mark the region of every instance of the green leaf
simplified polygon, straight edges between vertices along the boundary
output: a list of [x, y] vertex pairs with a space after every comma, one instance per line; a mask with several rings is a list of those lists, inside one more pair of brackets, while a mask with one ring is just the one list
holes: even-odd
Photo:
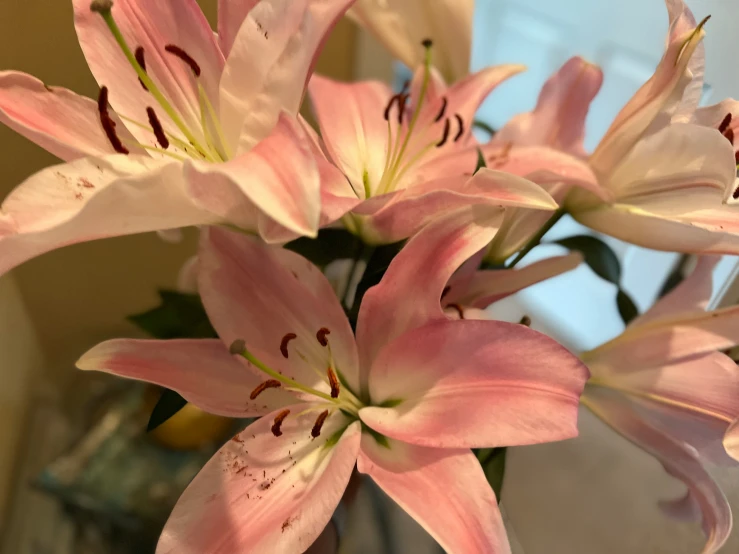
[[289, 243], [284, 247], [303, 256], [319, 267], [324, 267], [334, 260], [354, 258], [361, 246], [360, 240], [355, 235], [344, 229], [323, 229], [319, 231], [318, 237], [314, 239], [303, 237]]
[[587, 235], [579, 235], [559, 240], [554, 242], [572, 250], [580, 251], [583, 255], [586, 263], [598, 276], [618, 286], [621, 278], [621, 268], [618, 258], [611, 248], [603, 241], [595, 237]]
[[484, 168], [487, 168], [487, 166], [484, 155], [481, 149], [478, 146], [477, 151], [478, 156], [477, 160], [477, 164], [474, 173], [475, 175], [480, 169]]
[[182, 409], [188, 402], [176, 392], [169, 390], [164, 390], [161, 396], [152, 411], [147, 427], [147, 431], [152, 431], [167, 421]]
[[400, 251], [404, 243], [403, 241], [396, 243], [387, 245], [383, 245], [375, 248], [368, 260], [367, 265], [361, 280], [358, 284], [353, 304], [349, 316], [353, 327], [356, 323], [362, 299], [369, 288], [378, 284], [381, 280], [390, 264], [394, 258]]
[[480, 120], [475, 120], [473, 123], [473, 127], [484, 131], [488, 133], [492, 138], [496, 133], [494, 128], [485, 122]]
[[482, 449], [477, 452], [478, 459], [480, 462], [487, 480], [495, 492], [498, 503], [500, 503], [506, 463], [507, 449], [503, 447], [501, 448]]
[[155, 338], [162, 339], [189, 338], [216, 338], [217, 334], [210, 323], [199, 296], [167, 290], [159, 290], [161, 301], [159, 306], [148, 311], [130, 316], [127, 319], [144, 331]]
[[619, 288], [616, 299], [618, 310], [623, 322], [627, 325], [640, 314], [634, 302], [626, 292]]

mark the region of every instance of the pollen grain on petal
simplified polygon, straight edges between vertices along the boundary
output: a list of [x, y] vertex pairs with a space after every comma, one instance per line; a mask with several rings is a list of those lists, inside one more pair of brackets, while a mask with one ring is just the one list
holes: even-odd
[[259, 385], [251, 392], [250, 397], [251, 400], [255, 400], [261, 393], [268, 389], [273, 388], [279, 388], [282, 386], [279, 380], [271, 379], [264, 382]]
[[165, 46], [165, 51], [177, 57], [187, 64], [191, 69], [193, 73], [196, 77], [200, 77], [201, 73], [201, 68], [199, 64], [183, 49], [173, 44], [169, 44]]
[[282, 435], [281, 426], [286, 417], [290, 414], [290, 409], [285, 409], [277, 414], [272, 425], [271, 430], [274, 436], [278, 437]]
[[288, 345], [289, 342], [297, 337], [296, 333], [287, 333], [282, 339], [280, 346], [280, 351], [283, 357], [287, 359], [289, 358]]
[[330, 333], [330, 331], [327, 327], [323, 327], [317, 332], [316, 337], [317, 339], [320, 344], [325, 347], [328, 345], [328, 341], [327, 337]]
[[329, 410], [325, 410], [319, 414], [311, 431], [311, 437], [316, 438], [320, 436], [322, 427], [329, 414]]

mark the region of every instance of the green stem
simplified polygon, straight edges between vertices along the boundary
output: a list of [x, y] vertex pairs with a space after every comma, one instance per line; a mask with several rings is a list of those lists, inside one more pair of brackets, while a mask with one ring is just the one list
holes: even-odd
[[529, 241], [508, 266], [507, 269], [512, 269], [534, 248], [541, 242], [541, 240], [552, 227], [565, 215], [566, 211], [564, 208], [560, 207]]

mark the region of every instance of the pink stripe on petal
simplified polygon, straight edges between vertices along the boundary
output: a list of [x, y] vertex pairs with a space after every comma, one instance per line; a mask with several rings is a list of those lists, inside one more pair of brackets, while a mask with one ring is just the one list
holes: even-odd
[[406, 333], [382, 349], [375, 360], [369, 375], [369, 391], [373, 406], [360, 410], [360, 416], [364, 423], [384, 435], [418, 445], [449, 448], [506, 446], [555, 441], [577, 436], [577, 402], [590, 373], [578, 359], [550, 338], [520, 325], [494, 321], [463, 321], [437, 321]]
[[[321, 533], [329, 521], [343, 494], [355, 465], [360, 445], [360, 425], [356, 422], [352, 424], [340, 413], [329, 417], [319, 438], [312, 440], [311, 431], [318, 411], [298, 416], [300, 412], [313, 406], [309, 404], [299, 404], [286, 407], [290, 412], [281, 425], [281, 437], [272, 434], [273, 421], [279, 412], [274, 412], [258, 420], [223, 446], [198, 474], [180, 498], [165, 527], [157, 548], [157, 554], [232, 554], [244, 552], [286, 554], [305, 551]], [[327, 444], [330, 439], [337, 442], [332, 445]]]
[[420, 447], [389, 439], [389, 447], [378, 445], [374, 438], [366, 434], [362, 438], [361, 449], [357, 465], [359, 471], [367, 474], [396, 502], [436, 539], [448, 554], [490, 553], [495, 554], [507, 554], [511, 551], [495, 496], [475, 456], [468, 449], [440, 449]]
[[219, 339], [177, 340], [166, 341], [149, 340], [118, 339], [101, 343], [83, 355], [77, 362], [77, 367], [84, 370], [102, 371], [123, 377], [140, 380], [160, 385], [176, 391], [190, 402], [207, 412], [232, 417], [253, 417], [265, 414], [295, 401], [293, 395], [277, 389], [270, 389], [264, 392], [254, 401], [250, 400], [250, 394], [266, 377], [262, 378], [248, 369], [238, 358], [230, 354], [227, 347]]

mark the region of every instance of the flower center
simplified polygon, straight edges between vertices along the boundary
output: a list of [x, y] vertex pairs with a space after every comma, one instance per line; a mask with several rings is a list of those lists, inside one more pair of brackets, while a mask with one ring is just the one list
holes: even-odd
[[[300, 413], [319, 412], [311, 432], [313, 438], [320, 436], [322, 427], [328, 417], [339, 411], [352, 418], [358, 418], [358, 412], [364, 405], [342, 383], [331, 350], [329, 338], [330, 330], [324, 327], [317, 331], [315, 338], [326, 351], [325, 363], [319, 368], [297, 349], [291, 347], [290, 343], [299, 337], [294, 333], [287, 333], [283, 338], [280, 345], [280, 353], [285, 359], [289, 359], [291, 349], [315, 372], [321, 382], [327, 385], [328, 393], [306, 385], [266, 365], [248, 350], [244, 340], [235, 340], [230, 347], [231, 354], [243, 357], [254, 367], [263, 372], [269, 379], [259, 384], [250, 394], [250, 399], [253, 400], [266, 390], [272, 388], [283, 388], [289, 391], [303, 393], [315, 397], [316, 404]], [[284, 410], [275, 417], [272, 429], [274, 436], [281, 436], [281, 425], [290, 414], [290, 410]]]
[[[179, 46], [171, 44], [164, 45], [164, 51], [177, 58], [189, 67], [198, 95], [200, 118], [200, 125], [193, 129], [186, 124], [185, 120], [159, 88], [147, 71], [146, 64], [146, 53], [143, 47], [137, 47], [135, 52], [131, 50], [112, 14], [113, 1], [108, 0], [96, 0], [91, 4], [90, 11], [97, 12], [102, 17], [121, 50], [136, 73], [143, 89], [150, 94], [160, 109], [166, 114], [178, 130], [166, 131], [152, 105], [146, 108], [148, 122], [142, 122], [136, 119], [119, 114], [124, 121], [137, 127], [150, 131], [156, 140], [157, 147], [135, 142], [135, 146], [183, 161], [189, 158], [217, 163], [230, 159], [231, 153], [223, 133], [219, 118], [214, 107], [200, 81], [201, 68], [197, 61]], [[108, 139], [116, 151], [123, 154], [130, 154], [130, 148], [121, 139], [116, 131], [116, 125], [109, 113], [108, 96], [109, 92], [107, 86], [102, 86], [98, 101], [101, 123]]]
[[[411, 98], [408, 92], [408, 83], [405, 84], [401, 92], [391, 97], [383, 113], [388, 127], [388, 144], [386, 162], [382, 176], [376, 190], [380, 195], [394, 191], [408, 171], [415, 166], [434, 150], [457, 143], [465, 136], [466, 126], [461, 114], [454, 114], [451, 118], [447, 117], [448, 99], [444, 97], [430, 101], [427, 97], [431, 77], [432, 41], [427, 39], [423, 43], [426, 53], [423, 70], [423, 81], [413, 110], [408, 107], [408, 102]], [[367, 179], [364, 180], [365, 195], [368, 199], [373, 192]], [[397, 115], [393, 118], [393, 112], [397, 105]]]

